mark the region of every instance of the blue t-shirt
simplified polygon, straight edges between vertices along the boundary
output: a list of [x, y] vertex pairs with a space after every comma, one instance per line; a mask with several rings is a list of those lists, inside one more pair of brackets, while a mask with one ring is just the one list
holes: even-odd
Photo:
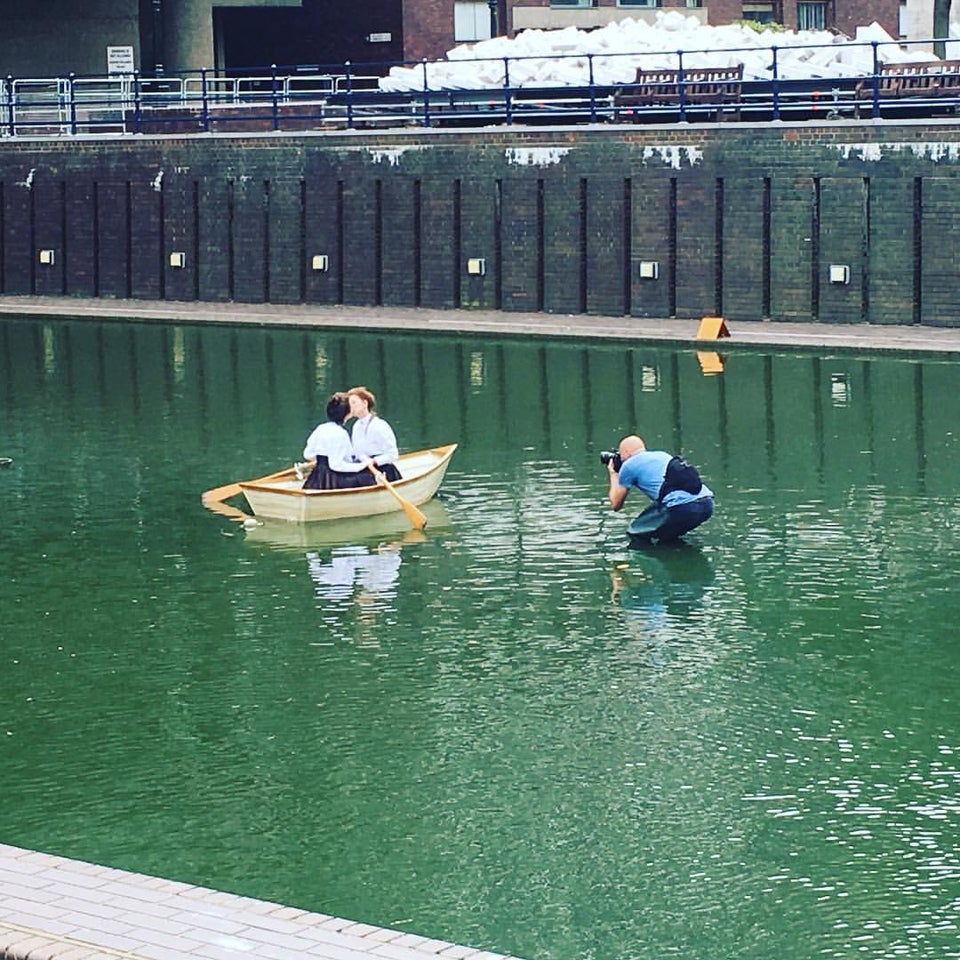
[[[667, 465], [672, 458], [672, 454], [662, 451], [648, 451], [637, 452], [624, 462], [619, 472], [618, 479], [619, 485], [627, 488], [634, 487], [641, 490], [652, 500], [656, 500], [665, 477]], [[712, 491], [704, 484], [695, 495], [682, 490], [673, 490], [663, 500], [664, 505], [670, 507], [712, 495]]]

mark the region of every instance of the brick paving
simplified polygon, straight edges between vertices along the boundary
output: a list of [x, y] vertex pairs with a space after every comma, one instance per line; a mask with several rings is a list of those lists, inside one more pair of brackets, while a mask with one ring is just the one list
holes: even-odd
[[504, 956], [396, 930], [392, 930], [191, 885], [0, 844], [0, 956], [5, 960], [190, 960], [201, 958], [208, 960], [298, 960], [308, 958], [327, 960], [505, 960]]
[[0, 295], [0, 314], [62, 318], [119, 319], [155, 322], [245, 324], [457, 334], [662, 342], [727, 352], [742, 348], [816, 349], [831, 352], [881, 352], [957, 354], [960, 350], [960, 327], [945, 327], [856, 324], [798, 323], [775, 321], [728, 321], [730, 337], [715, 341], [696, 340], [700, 322], [696, 319], [654, 319], [513, 312], [421, 309], [409, 308], [185, 302]]

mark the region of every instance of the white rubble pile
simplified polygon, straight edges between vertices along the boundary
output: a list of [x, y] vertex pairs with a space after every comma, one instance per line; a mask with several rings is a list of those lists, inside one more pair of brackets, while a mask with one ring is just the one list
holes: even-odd
[[708, 26], [679, 10], [659, 11], [654, 23], [627, 19], [590, 31], [571, 27], [553, 30], [525, 30], [514, 38], [500, 37], [455, 47], [446, 53], [446, 59], [410, 67], [394, 67], [380, 82], [380, 89], [393, 92], [502, 88], [507, 70], [510, 87], [557, 87], [588, 85], [592, 63], [593, 82], [602, 86], [630, 82], [637, 69], [677, 68], [678, 51], [682, 51], [684, 68], [744, 64], [744, 79], [772, 79], [772, 48], [777, 47], [777, 75], [782, 79], [832, 78], [869, 75], [873, 70], [873, 42], [878, 42], [878, 57], [884, 62], [904, 62], [937, 59], [917, 49], [903, 49], [878, 23], [859, 28], [853, 41], [828, 31], [756, 30], [742, 24]]

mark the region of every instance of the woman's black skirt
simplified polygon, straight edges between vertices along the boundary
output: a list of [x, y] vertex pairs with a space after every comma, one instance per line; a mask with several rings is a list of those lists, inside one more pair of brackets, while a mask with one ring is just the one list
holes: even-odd
[[[303, 484], [303, 489], [344, 489], [373, 486], [377, 485], [377, 480], [369, 470], [363, 470], [356, 472], [343, 472], [332, 470], [329, 466], [329, 462], [327, 456], [319, 456], [312, 471]], [[397, 468], [392, 464], [385, 464], [380, 469], [386, 479], [392, 483], [402, 478]]]

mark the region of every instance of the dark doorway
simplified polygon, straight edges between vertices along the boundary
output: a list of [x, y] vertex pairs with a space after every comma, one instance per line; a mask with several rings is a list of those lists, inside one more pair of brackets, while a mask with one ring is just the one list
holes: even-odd
[[304, 0], [302, 7], [213, 7], [217, 68], [233, 72], [259, 72], [275, 64], [279, 67], [312, 66], [326, 67], [345, 63], [375, 65], [376, 69], [366, 72], [383, 73], [389, 64], [401, 60], [403, 53], [402, 22], [402, 0], [362, 0], [356, 3], [345, 3], [341, 0]]

